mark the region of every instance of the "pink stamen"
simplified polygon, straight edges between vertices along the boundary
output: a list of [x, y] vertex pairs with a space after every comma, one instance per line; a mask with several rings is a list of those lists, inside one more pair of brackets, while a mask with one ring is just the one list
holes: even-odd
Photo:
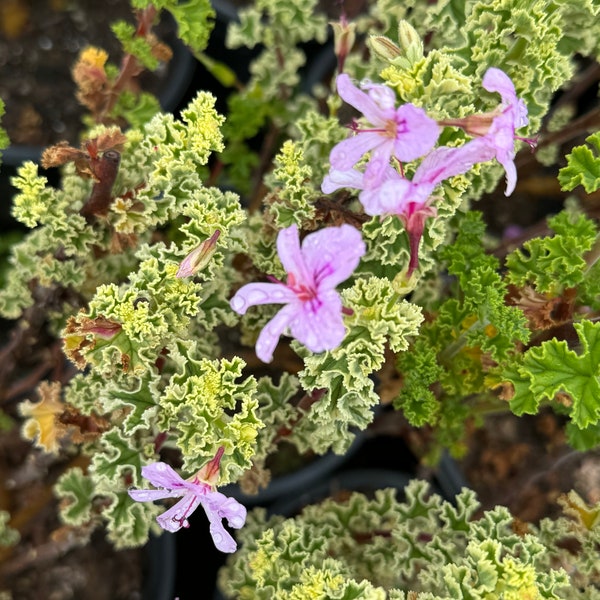
[[515, 139], [526, 143], [530, 146], [532, 153], [536, 148], [538, 143], [539, 137], [540, 136], [536, 136], [532, 138], [526, 138], [518, 136], [515, 136]]
[[193, 496], [189, 501], [186, 509], [182, 517], [178, 518], [173, 517], [172, 522], [179, 523], [180, 527], [189, 528], [190, 526], [187, 518], [193, 511], [192, 507], [194, 502]]
[[389, 129], [385, 128], [361, 128], [354, 119], [348, 126], [353, 132], [358, 133], [371, 132], [387, 134]]

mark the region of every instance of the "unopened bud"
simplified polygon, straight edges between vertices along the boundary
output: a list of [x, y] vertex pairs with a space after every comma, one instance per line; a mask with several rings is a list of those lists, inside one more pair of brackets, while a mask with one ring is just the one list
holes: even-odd
[[398, 34], [398, 38], [400, 46], [409, 62], [413, 64], [417, 62], [423, 58], [423, 44], [421, 38], [415, 29], [407, 21], [403, 20], [399, 22]]
[[439, 126], [452, 126], [461, 128], [468, 134], [474, 137], [479, 137], [487, 134], [493, 122], [493, 120], [498, 114], [494, 112], [484, 113], [469, 115], [467, 117], [451, 119], [443, 119], [438, 121]]
[[382, 58], [390, 61], [402, 55], [401, 49], [393, 42], [388, 37], [376, 35], [371, 35], [369, 39], [372, 50], [379, 56]]
[[181, 278], [195, 275], [197, 272], [205, 268], [214, 254], [216, 249], [216, 243], [221, 231], [216, 230], [212, 236], [200, 244], [186, 256], [184, 260], [180, 264], [175, 277]]
[[416, 287], [419, 281], [419, 275], [413, 271], [410, 275], [408, 275], [408, 266], [396, 275], [392, 281], [392, 288], [395, 293], [401, 296], [404, 296], [413, 291]]
[[346, 58], [354, 45], [356, 34], [355, 35], [356, 23], [349, 23], [344, 14], [342, 14], [339, 22], [331, 22], [330, 24], [332, 27], [334, 35], [334, 51], [338, 59], [338, 68], [339, 72], [343, 72], [343, 66]]

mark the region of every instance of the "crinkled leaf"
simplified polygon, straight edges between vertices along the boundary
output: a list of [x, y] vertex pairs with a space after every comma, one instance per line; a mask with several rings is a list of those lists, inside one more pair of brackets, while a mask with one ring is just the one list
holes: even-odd
[[92, 516], [92, 501], [95, 494], [95, 488], [94, 483], [90, 476], [85, 474], [78, 466], [65, 472], [59, 479], [55, 487], [55, 493], [62, 500], [60, 505], [62, 518], [68, 525], [78, 526], [88, 522]]
[[584, 259], [584, 254], [592, 248], [597, 236], [597, 225], [583, 214], [565, 210], [548, 221], [550, 227], [555, 231], [555, 235], [529, 240], [523, 244], [525, 252], [519, 249], [508, 255], [506, 262], [509, 269], [508, 278], [514, 285], [522, 286], [528, 283], [534, 284], [538, 292], [552, 292], [561, 291], [561, 288], [578, 286], [586, 276], [587, 264]]
[[600, 323], [593, 323], [587, 320], [574, 325], [581, 344], [581, 349], [579, 353], [569, 349], [567, 342], [552, 339], [532, 348], [525, 353], [522, 365], [515, 370], [507, 370], [504, 377], [515, 386], [515, 395], [511, 402], [511, 407], [518, 415], [527, 412], [535, 412], [539, 403], [544, 399], [552, 400], [558, 392], [567, 393], [572, 404], [569, 410], [574, 425], [582, 429], [597, 423], [600, 418]]
[[107, 522], [106, 526], [109, 540], [119, 549], [141, 546], [147, 542], [154, 519], [158, 513], [162, 511], [162, 507], [149, 502], [134, 502], [126, 492], [108, 494], [113, 501], [102, 513]]
[[581, 184], [587, 193], [594, 193], [600, 186], [600, 156], [597, 155], [600, 151], [600, 132], [596, 132], [585, 139], [587, 145], [576, 146], [567, 157], [567, 166], [559, 169], [558, 179], [563, 190], [569, 191]]

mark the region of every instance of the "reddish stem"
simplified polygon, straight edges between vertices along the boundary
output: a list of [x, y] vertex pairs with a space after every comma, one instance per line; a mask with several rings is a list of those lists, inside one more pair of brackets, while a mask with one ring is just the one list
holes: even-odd
[[[102, 112], [98, 121], [103, 122], [113, 109], [117, 101], [120, 94], [123, 90], [135, 76], [139, 74], [142, 68], [136, 57], [131, 54], [126, 54], [122, 60], [120, 72], [108, 96], [107, 102]], [[153, 5], [149, 5], [146, 9], [138, 12], [138, 22], [135, 35], [138, 37], [145, 37], [151, 30], [153, 21], [157, 14], [157, 10]]]
[[94, 174], [98, 179], [94, 185], [90, 197], [80, 210], [80, 214], [85, 217], [88, 222], [92, 221], [95, 216], [102, 215], [107, 213], [112, 199], [112, 189], [117, 176], [120, 162], [120, 154], [114, 150], [109, 150], [103, 154], [101, 158], [94, 162], [93, 166]]

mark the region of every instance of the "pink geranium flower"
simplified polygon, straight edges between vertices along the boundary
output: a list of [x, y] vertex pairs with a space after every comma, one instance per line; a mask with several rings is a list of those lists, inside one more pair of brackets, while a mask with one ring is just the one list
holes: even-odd
[[188, 517], [195, 511], [198, 506], [202, 505], [209, 520], [211, 535], [217, 549], [227, 553], [235, 552], [237, 545], [234, 539], [225, 529], [222, 523], [223, 518], [227, 519], [229, 526], [238, 529], [244, 525], [246, 517], [246, 508], [236, 500], [214, 490], [213, 482], [218, 475], [219, 462], [225, 450], [221, 447], [214, 458], [191, 479], [185, 480], [181, 477], [168, 465], [162, 462], [156, 462], [142, 468], [142, 476], [158, 489], [152, 490], [129, 490], [129, 494], [132, 499], [139, 502], [152, 501], [166, 498], [181, 497], [181, 500], [168, 510], [157, 517], [158, 524], [164, 529], [173, 533], [184, 527], [189, 527]]
[[509, 196], [515, 189], [517, 176], [514, 162], [515, 154], [515, 140], [520, 140], [526, 142], [533, 148], [536, 144], [535, 140], [517, 136], [515, 132], [528, 124], [527, 108], [523, 100], [517, 97], [514, 85], [510, 78], [500, 69], [491, 66], [486, 72], [481, 83], [487, 91], [499, 93], [502, 99], [502, 104], [492, 112], [472, 115], [458, 119], [448, 119], [439, 121], [439, 125], [454, 125], [462, 128], [471, 135], [478, 136], [481, 141], [480, 148], [482, 155], [480, 162], [496, 158], [505, 170], [507, 185], [505, 195]]
[[250, 306], [262, 304], [277, 303], [286, 305], [263, 328], [256, 342], [256, 354], [263, 362], [270, 362], [279, 338], [287, 328], [291, 335], [313, 352], [335, 349], [345, 336], [341, 299], [334, 287], [351, 275], [366, 250], [359, 231], [349, 225], [328, 228], [306, 235], [301, 247], [297, 227], [293, 225], [280, 231], [277, 240], [277, 247], [280, 260], [287, 273], [286, 283], [275, 280], [271, 283], [251, 283], [243, 286], [230, 301], [232, 309], [240, 314], [244, 314]]
[[342, 99], [360, 111], [372, 126], [363, 128], [353, 124], [355, 135], [335, 146], [330, 155], [331, 171], [348, 171], [357, 163], [366, 152], [371, 152], [370, 167], [374, 174], [381, 172], [393, 156], [400, 161], [410, 161], [422, 156], [432, 149], [439, 137], [439, 128], [436, 122], [427, 115], [424, 110], [411, 104], [405, 104], [395, 108], [396, 97], [393, 91], [384, 85], [368, 84], [363, 86], [368, 92], [363, 91], [354, 85], [347, 74], [340, 74], [336, 79], [338, 92]]
[[520, 138], [515, 135], [515, 131], [527, 125], [529, 121], [527, 117], [527, 108], [523, 100], [517, 97], [513, 82], [501, 69], [491, 67], [487, 70], [482, 81], [482, 85], [487, 91], [500, 93], [502, 100], [502, 106], [498, 115], [493, 120], [490, 128], [483, 138], [495, 152], [495, 156], [499, 163], [504, 167], [506, 174], [507, 187], [505, 193], [506, 197], [515, 190], [517, 176], [514, 162], [515, 154], [514, 143], [515, 139], [521, 139], [531, 145], [535, 143], [531, 140]]
[[480, 138], [456, 148], [439, 147], [427, 155], [416, 170], [412, 180], [405, 178], [388, 164], [377, 179], [370, 178], [368, 172], [362, 174], [356, 170], [330, 173], [323, 181], [322, 190], [327, 194], [343, 187], [353, 187], [361, 190], [359, 198], [367, 215], [374, 216], [397, 215], [404, 223], [409, 239], [411, 255], [408, 271], [409, 276], [418, 265], [418, 248], [424, 228], [425, 219], [436, 214], [435, 207], [430, 206], [433, 190], [445, 179], [467, 172], [475, 163], [485, 160], [490, 160], [493, 156], [486, 142]]

